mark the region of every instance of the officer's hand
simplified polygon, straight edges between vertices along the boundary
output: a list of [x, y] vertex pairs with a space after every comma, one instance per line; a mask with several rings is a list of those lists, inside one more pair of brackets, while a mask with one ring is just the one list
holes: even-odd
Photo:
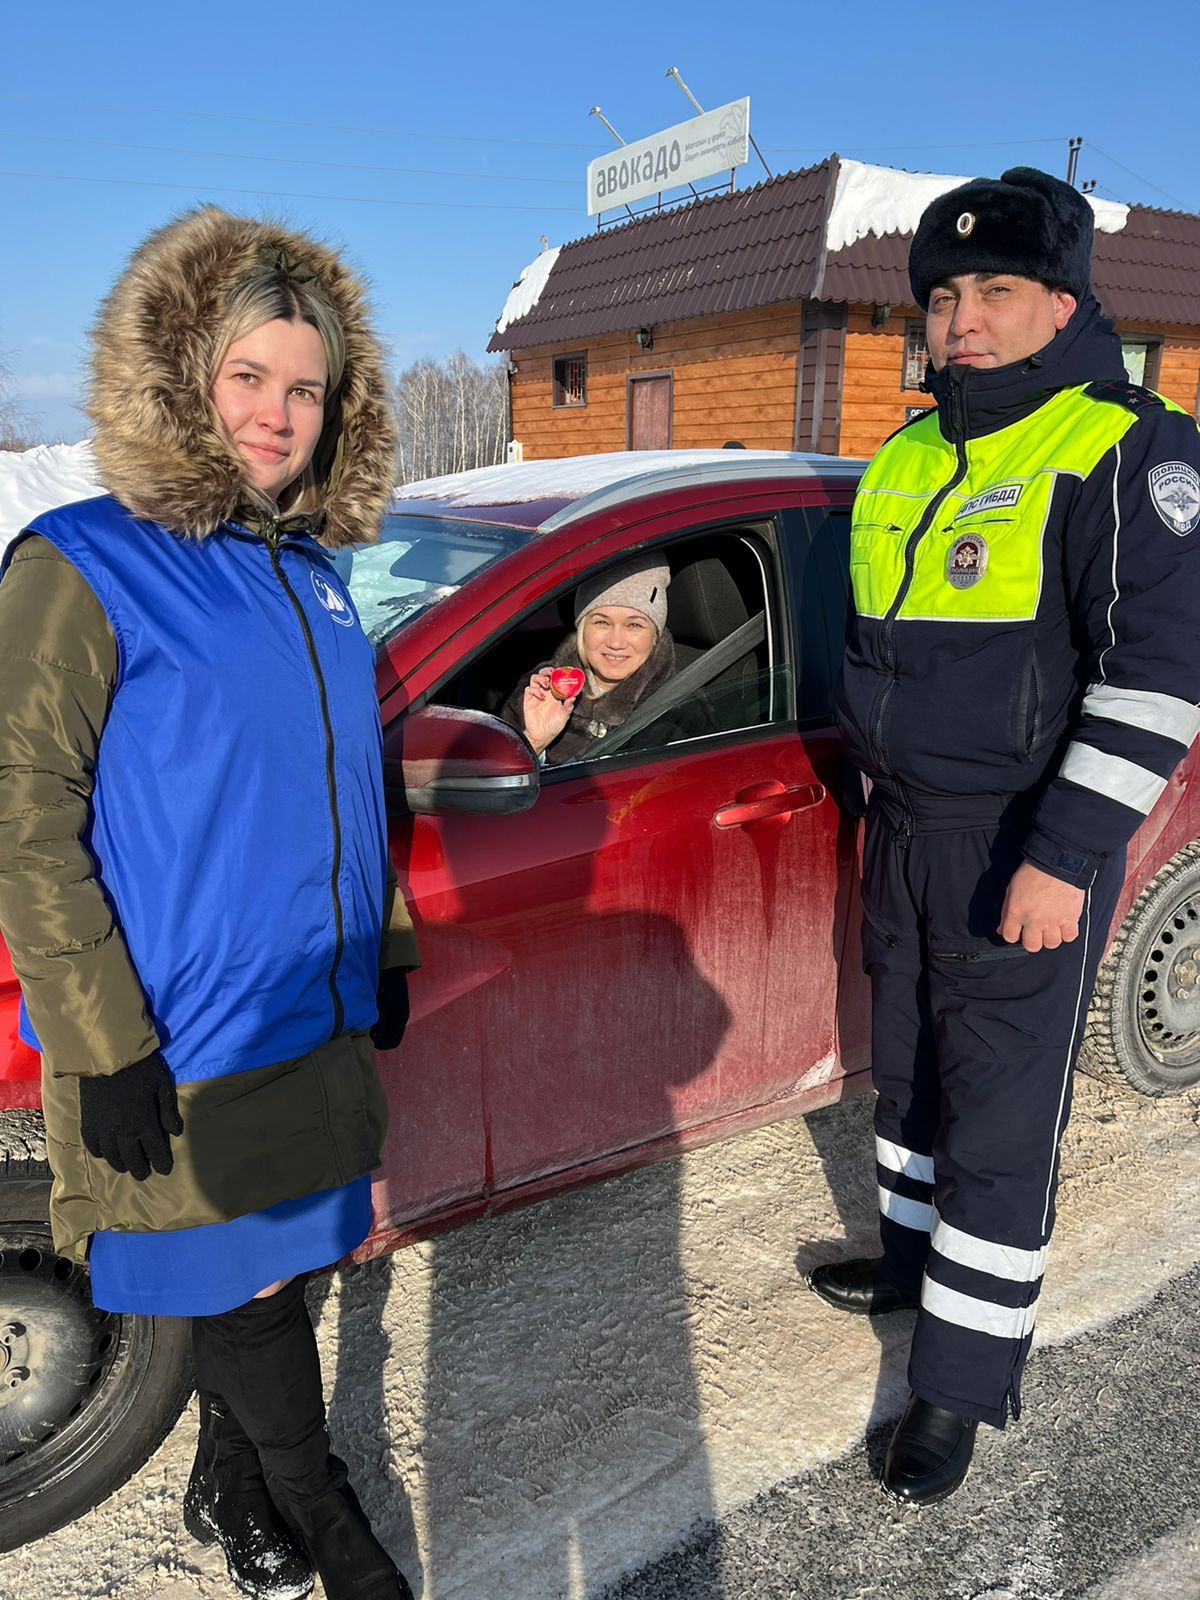
[[1077, 938], [1085, 896], [1084, 891], [1054, 877], [1029, 862], [1023, 862], [1014, 873], [1007, 890], [998, 930], [1001, 937], [1010, 944], [1020, 942], [1029, 953], [1056, 948]]

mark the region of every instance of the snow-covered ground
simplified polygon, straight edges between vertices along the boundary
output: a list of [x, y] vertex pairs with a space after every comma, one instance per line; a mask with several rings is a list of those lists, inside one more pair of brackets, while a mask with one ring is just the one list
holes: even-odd
[[[578, 1600], [676, 1542], [699, 1519], [725, 1515], [771, 1485], [861, 1449], [866, 1425], [900, 1409], [906, 1330], [835, 1316], [806, 1290], [801, 1270], [826, 1255], [871, 1246], [875, 1223], [868, 1098], [797, 1119], [540, 1206], [450, 1232], [314, 1289], [335, 1434], [387, 1543], [413, 1576], [420, 1600], [477, 1600], [502, 1593], [526, 1600]], [[1155, 1102], [1082, 1079], [1064, 1152], [1059, 1224], [1042, 1301], [1038, 1340], [1059, 1342], [1141, 1303], [1200, 1256], [1200, 1096]], [[15, 1600], [226, 1600], [229, 1592], [219, 1557], [188, 1540], [178, 1518], [196, 1427], [192, 1411], [138, 1477], [79, 1523], [0, 1561], [0, 1598]], [[1153, 1552], [1160, 1572], [1184, 1563], [1193, 1541], [1182, 1536]]]

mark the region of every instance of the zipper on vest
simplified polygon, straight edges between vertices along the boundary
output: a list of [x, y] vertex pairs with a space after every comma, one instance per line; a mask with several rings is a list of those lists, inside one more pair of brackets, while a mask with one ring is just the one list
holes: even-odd
[[332, 1039], [343, 1032], [344, 1007], [337, 985], [337, 976], [344, 948], [344, 919], [338, 883], [342, 856], [342, 844], [337, 802], [336, 778], [334, 762], [334, 738], [326, 685], [308, 619], [289, 581], [280, 561], [277, 529], [271, 529], [265, 542], [274, 571], [292, 605], [300, 624], [318, 691], [325, 738], [327, 791], [330, 811], [333, 851], [331, 890], [335, 936], [335, 950], [328, 980], [333, 1009]]
[[877, 698], [871, 729], [871, 741], [881, 772], [893, 777], [888, 761], [884, 732], [887, 705], [897, 681], [894, 635], [896, 618], [911, 586], [917, 549], [950, 492], [962, 481], [968, 470], [966, 451], [966, 407], [961, 382], [951, 382], [948, 387], [950, 435], [956, 451], [956, 466], [951, 476], [934, 495], [906, 543], [902, 580], [880, 626], [880, 649], [888, 678]]

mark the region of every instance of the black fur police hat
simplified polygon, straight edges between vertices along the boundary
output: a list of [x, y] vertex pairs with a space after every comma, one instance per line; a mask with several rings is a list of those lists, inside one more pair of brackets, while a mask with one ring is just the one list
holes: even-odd
[[925, 310], [934, 284], [962, 273], [988, 272], [1007, 273], [1040, 280], [1049, 286], [1064, 287], [1079, 299], [1089, 285], [1094, 214], [1086, 199], [1068, 183], [1028, 166], [1006, 170], [999, 180], [977, 178], [935, 199], [923, 213], [910, 249], [909, 276], [915, 302]]

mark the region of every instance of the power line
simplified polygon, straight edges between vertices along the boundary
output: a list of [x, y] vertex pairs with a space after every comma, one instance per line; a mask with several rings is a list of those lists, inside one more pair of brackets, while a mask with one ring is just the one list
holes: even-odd
[[[159, 107], [140, 104], [132, 106], [124, 101], [85, 101], [74, 98], [9, 93], [6, 89], [5, 102], [24, 101], [39, 105], [64, 104], [94, 110], [116, 110], [124, 114], [136, 113], [156, 116], [197, 117], [233, 122], [278, 126], [278, 118], [259, 117], [202, 110], [183, 110], [179, 106]], [[478, 144], [482, 141], [478, 135], [445, 133], [426, 130], [385, 129], [313, 122], [305, 119], [306, 130], [352, 133], [388, 138], [421, 139]], [[488, 131], [486, 143], [535, 148], [593, 150], [593, 145], [573, 141], [516, 139], [497, 136]]]
[[[928, 144], [910, 143], [890, 145], [874, 144], [855, 147], [834, 146], [841, 153], [849, 154], [870, 151], [947, 150], [985, 148], [1008, 148], [1066, 142], [1062, 138], [1048, 137], [1039, 139], [1009, 140], [948, 144]], [[777, 152], [786, 154], [828, 150], [829, 146], [811, 145], [799, 147], [781, 147], [772, 145]]]
[[1181, 209], [1187, 210], [1186, 204], [1175, 196], [1155, 184], [1104, 151], [1097, 146], [1089, 139], [1087, 143], [1087, 149], [1120, 168], [1141, 183], [1170, 200]]
[[581, 180], [575, 179], [506, 174], [355, 164], [248, 154], [244, 152], [216, 151], [74, 137], [17, 130], [5, 136], [109, 149], [129, 150], [237, 161], [246, 161], [383, 174], [495, 180], [577, 186]]
[[547, 213], [551, 212], [577, 214], [578, 208], [572, 207], [397, 199], [382, 197], [320, 194], [207, 184], [97, 177], [84, 174], [39, 173], [0, 169], [0, 176], [43, 181], [80, 183], [92, 185], [147, 187], [158, 189], [185, 189], [192, 193], [224, 193], [274, 198], [389, 206], [403, 208], [480, 210]]

